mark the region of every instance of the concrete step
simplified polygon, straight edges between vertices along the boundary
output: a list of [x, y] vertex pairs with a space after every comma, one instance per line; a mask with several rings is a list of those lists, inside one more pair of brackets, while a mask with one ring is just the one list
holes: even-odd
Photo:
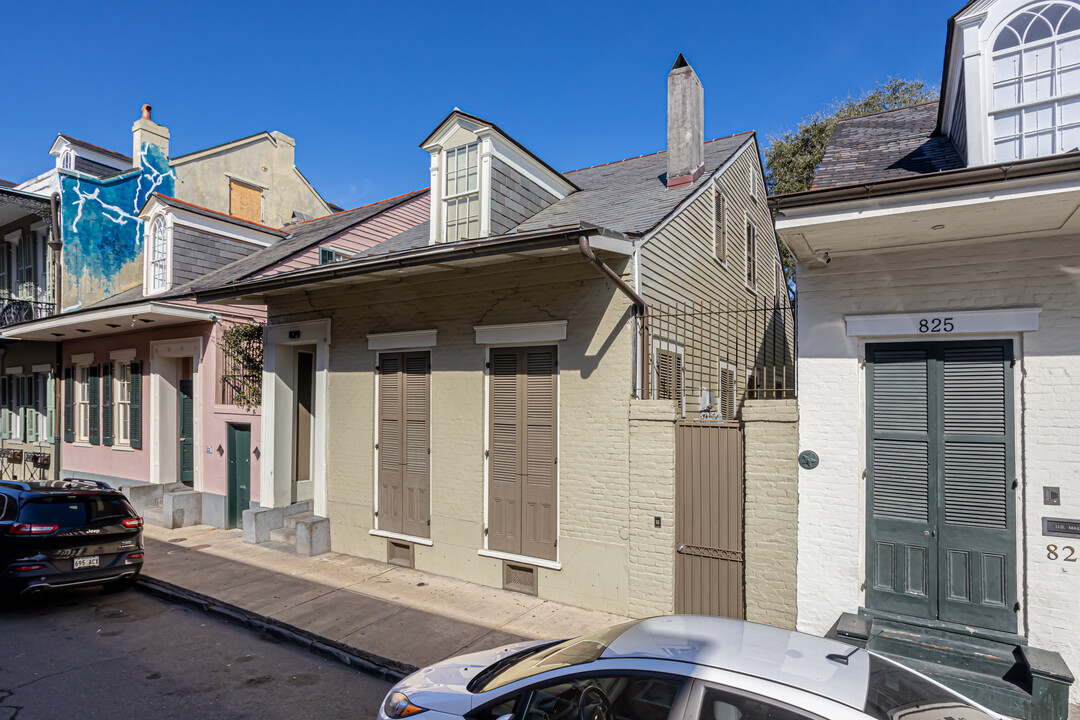
[[158, 506], [145, 508], [142, 511], [141, 515], [146, 523], [158, 526], [163, 526], [163, 514], [161, 506], [159, 504]]
[[1017, 645], [932, 629], [875, 620], [873, 631], [869, 640], [868, 649], [891, 656], [908, 657], [917, 660], [928, 660], [958, 668], [1003, 678], [1013, 671], [1021, 660], [1017, 652]]
[[315, 517], [314, 513], [310, 511], [303, 512], [292, 514], [287, 514], [284, 519], [285, 527], [295, 528], [298, 522], [302, 520]]
[[290, 545], [295, 548], [297, 531], [294, 525], [290, 527], [284, 527], [271, 530], [269, 534], [270, 538], [270, 542]]

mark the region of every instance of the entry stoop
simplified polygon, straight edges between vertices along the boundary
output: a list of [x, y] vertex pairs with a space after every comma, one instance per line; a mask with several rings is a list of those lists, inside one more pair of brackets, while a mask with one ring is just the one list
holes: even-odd
[[284, 508], [262, 508], [245, 510], [243, 514], [244, 541], [258, 544], [265, 544], [275, 548], [305, 556], [312, 556], [330, 551], [330, 528], [328, 519], [313, 514], [310, 502], [300, 502]]
[[1074, 678], [1060, 655], [1054, 652], [1028, 647], [1025, 637], [938, 622], [932, 623], [902, 616], [861, 610], [859, 614], [844, 613], [827, 636], [846, 643], [865, 648], [920, 672], [1004, 715], [1031, 720], [1067, 720], [1069, 690]]

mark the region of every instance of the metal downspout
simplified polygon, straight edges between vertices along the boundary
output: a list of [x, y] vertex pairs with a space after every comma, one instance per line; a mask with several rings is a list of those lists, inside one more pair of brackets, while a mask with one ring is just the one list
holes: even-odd
[[[61, 306], [61, 252], [63, 245], [61, 235], [59, 206], [60, 194], [54, 191], [50, 197], [50, 210], [52, 223], [51, 236], [48, 245], [53, 252], [53, 291], [54, 314], [59, 314]], [[61, 445], [63, 408], [61, 402], [61, 390], [63, 370], [62, 342], [56, 341], [56, 360], [54, 376], [54, 399], [53, 480], [59, 480], [61, 471]]]
[[643, 397], [648, 397], [648, 378], [649, 374], [644, 367], [644, 362], [647, 333], [647, 307], [643, 298], [613, 270], [598, 257], [592, 249], [587, 236], [583, 235], [579, 237], [579, 248], [581, 255], [593, 265], [599, 272], [616, 285], [618, 289], [630, 299], [633, 304], [635, 317], [638, 321], [637, 325], [639, 346], [635, 358], [641, 368], [642, 384], [641, 390]]

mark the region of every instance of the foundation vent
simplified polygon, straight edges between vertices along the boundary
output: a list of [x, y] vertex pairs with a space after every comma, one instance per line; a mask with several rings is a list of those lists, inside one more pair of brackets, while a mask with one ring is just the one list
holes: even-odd
[[388, 540], [387, 545], [388, 552], [387, 557], [387, 563], [410, 568], [414, 568], [414, 547], [412, 543]]
[[503, 588], [509, 590], [536, 596], [538, 592], [537, 581], [537, 568], [529, 566], [504, 561], [503, 568]]

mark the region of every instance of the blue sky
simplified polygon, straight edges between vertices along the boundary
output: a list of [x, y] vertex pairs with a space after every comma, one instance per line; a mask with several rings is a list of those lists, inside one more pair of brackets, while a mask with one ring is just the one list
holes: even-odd
[[428, 185], [428, 158], [416, 145], [455, 106], [493, 121], [557, 169], [568, 170], [664, 149], [666, 74], [678, 53], [683, 51], [705, 85], [706, 138], [755, 129], [763, 141], [831, 101], [870, 88], [892, 74], [939, 83], [947, 18], [963, 4], [962, 0], [909, 0], [903, 3], [857, 0], [566, 3], [560, 2], [375, 3], [267, 0], [261, 3], [191, 0], [170, 3], [100, 2], [5, 3], [5, 40], [0, 45], [7, 98], [0, 116], [0, 178], [20, 182], [51, 167], [47, 150], [58, 131], [129, 154], [130, 128], [144, 102], [154, 106], [154, 119], [170, 128], [174, 156], [263, 130], [281, 130], [297, 139], [297, 165], [328, 200], [350, 208]]

